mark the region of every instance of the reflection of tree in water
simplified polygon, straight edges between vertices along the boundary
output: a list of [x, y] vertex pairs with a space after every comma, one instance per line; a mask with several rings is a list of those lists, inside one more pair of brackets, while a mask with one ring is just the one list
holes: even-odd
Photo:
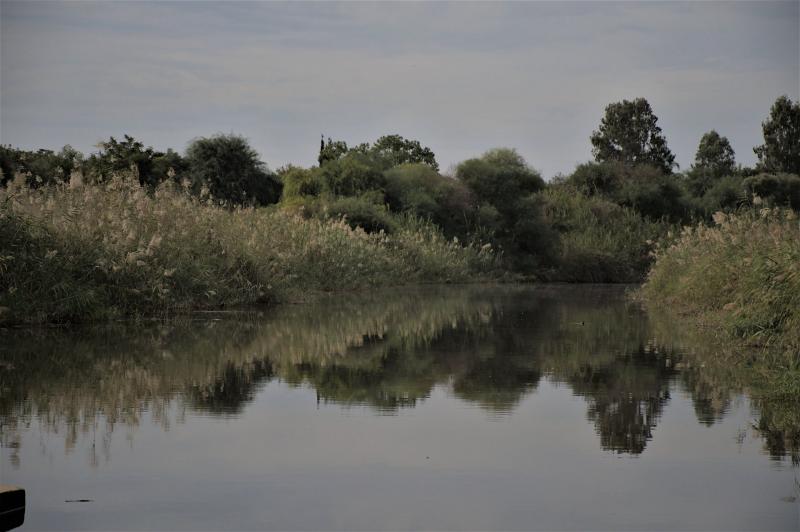
[[[219, 321], [179, 323], [167, 326], [36, 333], [14, 335], [0, 343], [0, 443], [7, 449], [19, 444], [18, 427], [35, 418], [44, 426], [67, 434], [66, 445], [73, 447], [78, 436], [100, 434], [104, 443], [117, 424], [135, 427], [146, 411], [168, 429], [170, 411], [200, 410], [216, 415], [237, 415], [251, 402], [262, 385], [275, 378], [292, 386], [313, 387], [320, 402], [348, 405], [365, 405], [386, 413], [415, 406], [438, 385], [450, 385], [455, 396], [493, 413], [508, 414], [545, 378], [568, 385], [588, 402], [588, 417], [595, 425], [603, 448], [632, 454], [642, 453], [670, 397], [671, 382], [678, 376], [693, 399], [698, 420], [708, 425], [723, 417], [732, 396], [745, 388], [740, 376], [722, 365], [691, 364], [675, 349], [656, 348], [651, 324], [637, 305], [626, 302], [618, 290], [580, 287], [457, 287], [452, 289], [427, 287], [420, 291], [406, 290], [324, 298], [311, 304], [286, 307], [266, 318], [249, 314]], [[786, 400], [759, 401], [758, 429], [773, 456], [798, 455], [800, 418]]]
[[601, 439], [603, 449], [639, 454], [644, 450], [670, 396], [670, 381], [676, 372], [669, 367], [668, 359], [652, 348], [641, 347], [634, 351], [620, 355], [609, 364], [595, 367], [587, 364], [581, 371], [567, 379], [576, 394], [584, 395], [589, 401], [588, 418], [594, 422]]

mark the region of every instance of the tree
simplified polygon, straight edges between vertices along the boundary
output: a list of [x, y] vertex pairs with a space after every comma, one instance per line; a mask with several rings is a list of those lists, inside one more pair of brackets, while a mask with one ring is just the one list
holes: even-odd
[[186, 165], [178, 153], [170, 149], [165, 153], [157, 151], [128, 135], [124, 135], [122, 141], [118, 141], [113, 136], [97, 145], [99, 151], [91, 155], [85, 165], [86, 172], [95, 178], [102, 181], [116, 174], [133, 170], [137, 173], [140, 184], [146, 186], [155, 187], [172, 175], [176, 175], [185, 170]]
[[320, 167], [327, 162], [340, 159], [347, 154], [356, 153], [372, 159], [372, 164], [387, 169], [406, 163], [418, 163], [425, 164], [438, 171], [438, 164], [435, 159], [434, 153], [427, 147], [423, 147], [419, 141], [407, 139], [397, 134], [381, 136], [374, 144], [362, 143], [350, 149], [345, 141], [334, 141], [329, 137], [326, 142], [321, 140], [318, 159]]
[[536, 171], [530, 168], [522, 157], [514, 149], [498, 148], [487, 152], [480, 158], [470, 159], [461, 163], [456, 169], [456, 176], [469, 187], [478, 198], [493, 205], [501, 212], [505, 209], [509, 209], [521, 198], [544, 188], [544, 181]]
[[698, 146], [693, 167], [710, 171], [716, 178], [733, 174], [735, 167], [735, 153], [727, 138], [719, 135], [715, 130], [711, 130], [703, 135]]
[[625, 100], [610, 104], [606, 107], [604, 116], [597, 131], [592, 132], [591, 139], [593, 155], [598, 162], [613, 161], [620, 161], [628, 165], [649, 164], [657, 167], [667, 174], [671, 173], [675, 164], [673, 155], [667, 146], [666, 140], [657, 124], [657, 119], [646, 99], [638, 98], [632, 101]]
[[26, 176], [26, 180], [31, 187], [61, 181], [69, 181], [71, 172], [83, 163], [83, 155], [67, 144], [58, 152], [46, 149], [40, 149], [36, 151], [28, 151], [16, 149], [9, 146], [0, 146], [0, 169], [2, 169], [2, 183], [12, 180], [17, 172], [21, 173]]
[[489, 151], [480, 158], [464, 161], [456, 168], [456, 177], [464, 183], [481, 203], [478, 209], [479, 223], [490, 223], [495, 241], [520, 270], [532, 270], [542, 262], [552, 259], [554, 236], [543, 219], [541, 201], [533, 194], [544, 188], [544, 182], [538, 172], [530, 168], [522, 157], [513, 149], [500, 148]]
[[723, 177], [732, 175], [736, 172], [735, 163], [735, 154], [727, 138], [721, 136], [714, 129], [703, 135], [698, 146], [693, 166], [687, 175], [687, 183], [692, 194], [697, 197], [701, 196], [714, 185], [714, 183]]
[[346, 154], [349, 150], [346, 142], [342, 141], [333, 141], [329, 136], [326, 143], [322, 138], [320, 142], [320, 151], [318, 157], [318, 162], [321, 168], [325, 162], [334, 161], [339, 159]]
[[430, 148], [422, 146], [419, 141], [415, 140], [406, 139], [401, 136], [396, 134], [381, 136], [372, 146], [371, 150], [379, 156], [388, 160], [391, 167], [406, 163], [420, 163], [425, 164], [438, 171], [439, 167], [435, 159], [435, 155]]
[[277, 202], [280, 197], [282, 185], [277, 177], [267, 169], [266, 165], [260, 160], [257, 152], [252, 148], [244, 137], [233, 135], [224, 135], [220, 134], [209, 138], [199, 138], [192, 141], [186, 151], [186, 160], [190, 174], [195, 183], [206, 185], [213, 196], [237, 204], [252, 202], [260, 206]]
[[800, 101], [793, 103], [789, 97], [784, 95], [778, 98], [772, 106], [767, 120], [762, 123], [764, 141], [763, 145], [755, 147], [754, 151], [759, 159], [759, 164], [764, 171], [771, 172], [782, 172], [800, 174]]

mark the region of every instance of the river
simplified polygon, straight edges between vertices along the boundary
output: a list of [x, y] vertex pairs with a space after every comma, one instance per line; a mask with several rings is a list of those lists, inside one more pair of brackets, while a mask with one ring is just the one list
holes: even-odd
[[798, 403], [790, 400], [751, 396], [747, 378], [720, 363], [713, 344], [698, 345], [668, 318], [652, 316], [628, 297], [625, 286], [491, 285], [402, 288], [325, 297], [264, 311], [209, 312], [165, 323], [116, 324], [89, 327], [3, 330], [0, 335], [0, 482], [27, 489], [26, 530], [121, 529], [434, 530], [662, 530], [666, 529], [793, 530], [800, 526], [798, 470]]

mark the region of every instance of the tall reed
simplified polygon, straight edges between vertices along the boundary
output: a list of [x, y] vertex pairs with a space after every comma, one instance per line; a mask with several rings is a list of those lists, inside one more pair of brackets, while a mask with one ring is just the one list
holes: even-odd
[[643, 288], [643, 296], [652, 301], [670, 303], [710, 324], [719, 326], [732, 335], [785, 354], [784, 361], [800, 369], [800, 229], [796, 213], [790, 210], [765, 208], [760, 210], [746, 210], [730, 215], [719, 212], [714, 215], [714, 226], [686, 227], [674, 243], [657, 251], [655, 263]]
[[150, 193], [129, 177], [117, 177], [104, 184], [83, 184], [74, 177], [71, 183], [32, 189], [18, 179], [0, 192], [0, 321], [73, 321], [141, 315], [153, 316], [192, 309], [271, 302], [315, 291], [351, 290], [371, 286], [420, 282], [467, 281], [492, 270], [496, 261], [492, 249], [467, 246], [445, 239], [436, 228], [421, 221], [410, 222], [393, 235], [367, 233], [340, 220], [310, 220], [273, 208], [227, 208], [202, 191], [199, 197], [169, 182]]

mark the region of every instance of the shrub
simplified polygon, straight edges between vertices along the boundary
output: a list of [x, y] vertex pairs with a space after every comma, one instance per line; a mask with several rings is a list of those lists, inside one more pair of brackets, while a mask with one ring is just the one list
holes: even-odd
[[317, 168], [309, 169], [294, 166], [290, 166], [279, 170], [278, 175], [283, 185], [282, 190], [282, 201], [287, 201], [294, 198], [311, 197], [319, 196], [323, 192], [324, 183], [320, 172]]
[[432, 221], [441, 228], [446, 235], [465, 239], [475, 223], [476, 213], [473, 197], [467, 187], [459, 181], [442, 176], [428, 165], [415, 163], [397, 166], [385, 172], [385, 199], [390, 208], [396, 212], [409, 213]]
[[391, 233], [395, 230], [395, 224], [385, 207], [375, 201], [375, 197], [366, 195], [358, 197], [344, 197], [331, 201], [327, 206], [327, 211], [330, 216], [337, 219], [342, 218], [350, 227], [355, 228], [359, 227], [368, 233], [376, 233], [380, 232]]
[[572, 186], [578, 191], [584, 195], [588, 196], [599, 195], [613, 195], [620, 187], [628, 170], [622, 163], [614, 161], [599, 163], [591, 162], [578, 165], [573, 173], [567, 178], [566, 182]]
[[800, 210], [800, 176], [792, 174], [759, 174], [744, 179], [743, 184], [744, 188], [752, 195], [758, 197], [772, 205], [790, 207], [796, 210]]
[[709, 220], [712, 213], [719, 211], [732, 212], [749, 203], [746, 191], [741, 177], [733, 175], [724, 177], [717, 179], [714, 183], [699, 200], [699, 205], [701, 210]]
[[577, 282], [637, 282], [642, 280], [652, 260], [650, 254], [653, 243], [667, 232], [669, 224], [644, 219], [635, 211], [599, 197], [585, 197], [568, 185], [550, 187], [541, 193], [544, 203], [544, 216], [559, 234], [558, 258], [554, 271], [548, 276], [554, 280]]
[[381, 189], [384, 184], [383, 169], [378, 165], [367, 155], [355, 152], [350, 152], [340, 158], [326, 162], [320, 170], [322, 180], [328, 193], [335, 196], [357, 196], [369, 191]]

